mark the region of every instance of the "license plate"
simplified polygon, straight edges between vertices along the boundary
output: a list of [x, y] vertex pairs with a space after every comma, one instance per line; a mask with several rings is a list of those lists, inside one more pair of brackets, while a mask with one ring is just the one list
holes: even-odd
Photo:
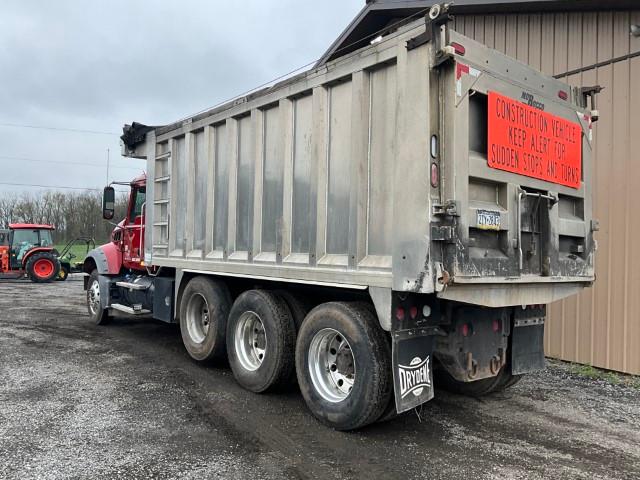
[[481, 210], [477, 210], [477, 228], [485, 230], [500, 230], [501, 222], [501, 217], [500, 212], [495, 211]]

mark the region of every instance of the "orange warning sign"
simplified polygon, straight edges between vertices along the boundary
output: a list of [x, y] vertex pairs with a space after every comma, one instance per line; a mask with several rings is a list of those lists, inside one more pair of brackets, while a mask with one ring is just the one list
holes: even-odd
[[489, 92], [488, 119], [488, 163], [489, 167], [523, 175], [574, 188], [581, 188], [582, 129], [579, 124], [543, 111], [494, 92]]

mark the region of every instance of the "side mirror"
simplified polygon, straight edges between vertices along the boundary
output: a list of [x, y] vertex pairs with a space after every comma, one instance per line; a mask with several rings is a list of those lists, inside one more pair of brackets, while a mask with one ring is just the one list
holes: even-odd
[[114, 218], [115, 210], [115, 189], [109, 186], [104, 188], [103, 197], [102, 210], [103, 208], [103, 218], [106, 220], [111, 220]]

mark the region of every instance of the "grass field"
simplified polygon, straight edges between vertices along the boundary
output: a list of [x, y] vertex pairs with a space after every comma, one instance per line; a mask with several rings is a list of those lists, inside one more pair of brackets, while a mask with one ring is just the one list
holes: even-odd
[[[86, 245], [75, 245], [70, 249], [70, 254], [71, 254], [76, 256], [70, 260], [72, 263], [81, 262], [83, 261], [87, 253]], [[64, 244], [60, 245], [55, 245], [55, 249], [62, 253], [62, 251], [65, 246]], [[66, 257], [65, 260], [69, 260]]]

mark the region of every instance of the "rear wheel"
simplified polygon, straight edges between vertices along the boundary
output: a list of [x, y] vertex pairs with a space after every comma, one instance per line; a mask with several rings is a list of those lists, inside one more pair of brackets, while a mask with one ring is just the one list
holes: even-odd
[[180, 328], [184, 346], [192, 358], [199, 361], [204, 361], [224, 358], [226, 353], [225, 338], [227, 322], [231, 305], [231, 296], [227, 287], [223, 282], [214, 280], [202, 276], [193, 278], [187, 285], [182, 295], [180, 306]]
[[480, 397], [502, 391], [516, 384], [522, 377], [522, 375], [513, 375], [507, 371], [504, 366], [496, 376], [471, 382], [463, 382], [455, 379], [443, 368], [436, 372], [436, 385], [441, 387], [451, 392], [472, 397]]
[[28, 260], [26, 264], [26, 272], [31, 280], [36, 283], [47, 283], [56, 279], [59, 273], [61, 267], [58, 259], [52, 252], [40, 252], [32, 255]]
[[240, 295], [233, 305], [229, 319], [227, 345], [229, 362], [237, 382], [248, 390], [258, 393], [280, 388], [290, 385], [294, 377], [295, 334], [295, 323], [287, 303], [278, 293], [260, 290], [250, 290]]
[[111, 318], [108, 309], [102, 309], [100, 286], [99, 281], [99, 275], [97, 270], [93, 270], [90, 275], [87, 285], [86, 297], [88, 312], [91, 319], [96, 325], [104, 325], [110, 322]]
[[303, 321], [310, 309], [308, 305], [305, 301], [301, 300], [300, 297], [293, 294], [288, 291], [284, 290], [278, 290], [276, 293], [283, 298], [290, 310], [296, 327], [296, 332], [299, 331]]
[[374, 422], [380, 418], [389, 404], [392, 393], [391, 349], [370, 308], [363, 304], [335, 302], [323, 304], [312, 310], [304, 321], [298, 335], [296, 350], [296, 369], [301, 392], [312, 414], [323, 423], [338, 430], [350, 430], [359, 428]]

